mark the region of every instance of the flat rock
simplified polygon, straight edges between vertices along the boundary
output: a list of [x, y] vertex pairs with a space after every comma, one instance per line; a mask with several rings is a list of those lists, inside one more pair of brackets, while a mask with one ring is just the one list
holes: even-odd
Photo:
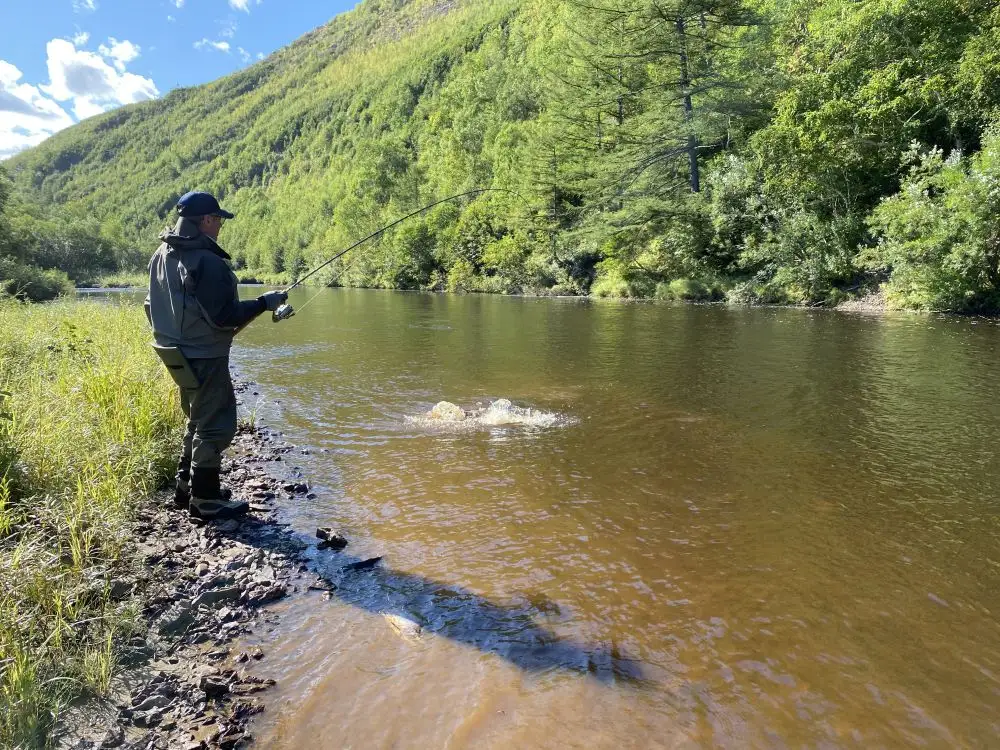
[[211, 607], [221, 603], [234, 603], [238, 601], [242, 593], [242, 589], [238, 586], [234, 586], [225, 588], [205, 590], [195, 598], [192, 603], [193, 607], [206, 606]]
[[382, 556], [378, 556], [357, 562], [349, 564], [343, 567], [345, 570], [354, 571], [366, 570], [374, 567], [383, 559]]
[[125, 742], [125, 734], [123, 729], [119, 726], [114, 726], [104, 735], [99, 744], [99, 747], [107, 749], [119, 747]]
[[287, 590], [283, 584], [277, 584], [267, 588], [261, 593], [252, 598], [251, 603], [255, 605], [260, 605], [270, 603], [278, 600], [286, 596]]
[[195, 617], [193, 613], [191, 604], [186, 602], [179, 602], [164, 613], [159, 620], [157, 626], [157, 631], [162, 635], [176, 635], [184, 632], [194, 623]]

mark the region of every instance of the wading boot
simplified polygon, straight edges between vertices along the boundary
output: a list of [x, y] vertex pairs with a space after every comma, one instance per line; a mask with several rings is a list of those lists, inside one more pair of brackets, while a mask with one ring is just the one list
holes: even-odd
[[191, 481], [191, 495], [188, 507], [189, 513], [192, 517], [203, 519], [230, 519], [244, 516], [249, 510], [249, 503], [233, 500], [230, 491], [221, 489], [219, 469], [196, 468], [192, 470]]
[[175, 480], [175, 486], [174, 505], [179, 508], [184, 509], [188, 508], [190, 497], [190, 482], [191, 460], [189, 457], [183, 457], [179, 460]]
[[[188, 509], [191, 495], [190, 483], [191, 479], [191, 458], [182, 458], [178, 463], [175, 485], [174, 506], [180, 509]], [[232, 491], [228, 488], [222, 488], [221, 493], [224, 500], [230, 500], [232, 496]]]

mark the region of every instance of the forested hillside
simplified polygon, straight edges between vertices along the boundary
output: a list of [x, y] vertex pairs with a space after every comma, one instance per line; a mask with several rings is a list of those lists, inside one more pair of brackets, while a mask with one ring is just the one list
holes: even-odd
[[891, 305], [932, 309], [996, 309], [1000, 302], [1000, 11], [989, 0], [368, 0], [364, 4], [237, 75], [90, 119], [5, 164], [13, 182], [0, 247], [8, 262], [61, 268], [77, 281], [142, 264], [179, 195], [190, 189], [214, 190], [238, 215], [221, 236], [244, 277], [291, 277], [395, 217], [450, 194], [482, 186], [510, 189], [436, 209], [332, 267], [323, 281], [358, 286], [728, 300], [735, 302], [829, 303], [882, 289]]

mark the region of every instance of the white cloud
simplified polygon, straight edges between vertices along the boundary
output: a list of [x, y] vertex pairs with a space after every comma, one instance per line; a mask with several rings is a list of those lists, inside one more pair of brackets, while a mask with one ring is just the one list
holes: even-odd
[[258, 52], [257, 55], [257, 59], [259, 60], [263, 60], [265, 57], [264, 53], [260, 52]]
[[230, 7], [235, 10], [239, 10], [248, 13], [250, 12], [251, 1], [258, 5], [262, 4], [262, 0], [228, 0]]
[[73, 124], [73, 119], [54, 101], [46, 96], [35, 86], [19, 82], [22, 77], [21, 71], [11, 64], [0, 59], [0, 159], [4, 159], [26, 148], [36, 145], [54, 133]]
[[185, 0], [174, 0], [174, 4], [178, 9], [183, 8], [184, 4], [185, 4]]
[[96, 0], [73, 0], [73, 8], [75, 12], [94, 12], [97, 8], [97, 4]]
[[90, 37], [89, 33], [85, 32], [79, 32], [71, 38], [75, 46], [80, 47], [86, 45]]
[[167, 15], [166, 20], [169, 22], [175, 22], [176, 20], [176, 18], [172, 15]]
[[[71, 101], [75, 116], [82, 119], [121, 105], [155, 98], [160, 93], [151, 79], [127, 72], [121, 58], [113, 58], [114, 68], [97, 54], [82, 50], [77, 50], [71, 42], [55, 38], [47, 44], [47, 64], [51, 83], [41, 87], [42, 91], [58, 101]], [[134, 50], [137, 55], [139, 49], [129, 43], [119, 48], [119, 54], [126, 58]], [[115, 39], [109, 52], [115, 48]]]
[[122, 105], [156, 97], [160, 94], [152, 80], [126, 71], [126, 64], [139, 56], [140, 48], [130, 42], [112, 39], [100, 47], [101, 55], [77, 48], [89, 40], [89, 35], [79, 32], [73, 40], [53, 39], [46, 46], [49, 84], [38, 86], [22, 82], [22, 72], [10, 63], [0, 60], [0, 160], [39, 143], [56, 132], [74, 124], [75, 119], [64, 107], [71, 107], [76, 119], [82, 119]]
[[119, 41], [113, 37], [108, 38], [109, 45], [100, 45], [98, 49], [101, 55], [110, 59], [115, 67], [120, 73], [124, 73], [128, 63], [140, 56], [141, 51], [140, 47], [127, 40]]
[[212, 41], [206, 38], [204, 38], [194, 43], [194, 47], [197, 49], [202, 49], [209, 47], [228, 54], [230, 51], [230, 44], [226, 41]]
[[226, 38], [233, 39], [238, 28], [238, 23], [234, 20], [231, 19], [225, 22], [220, 22], [221, 29], [219, 35]]
[[247, 63], [252, 57], [250, 53], [242, 47], [238, 47], [237, 50], [243, 63]]

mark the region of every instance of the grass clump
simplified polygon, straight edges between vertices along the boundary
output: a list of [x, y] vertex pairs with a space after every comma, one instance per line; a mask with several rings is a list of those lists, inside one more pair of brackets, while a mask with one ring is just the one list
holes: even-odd
[[718, 301], [724, 298], [724, 292], [719, 284], [691, 278], [682, 278], [656, 284], [655, 299], [692, 302], [707, 302]]
[[43, 305], [32, 305], [0, 298], [0, 584], [0, 748], [46, 748], [49, 732], [61, 709], [81, 697], [105, 692], [116, 669], [117, 646], [137, 622], [132, 604], [114, 602], [110, 595], [111, 572], [120, 568], [127, 521], [141, 501], [167, 472], [180, 417], [173, 389], [148, 344], [149, 332], [139, 309], [99, 302], [66, 300]]

